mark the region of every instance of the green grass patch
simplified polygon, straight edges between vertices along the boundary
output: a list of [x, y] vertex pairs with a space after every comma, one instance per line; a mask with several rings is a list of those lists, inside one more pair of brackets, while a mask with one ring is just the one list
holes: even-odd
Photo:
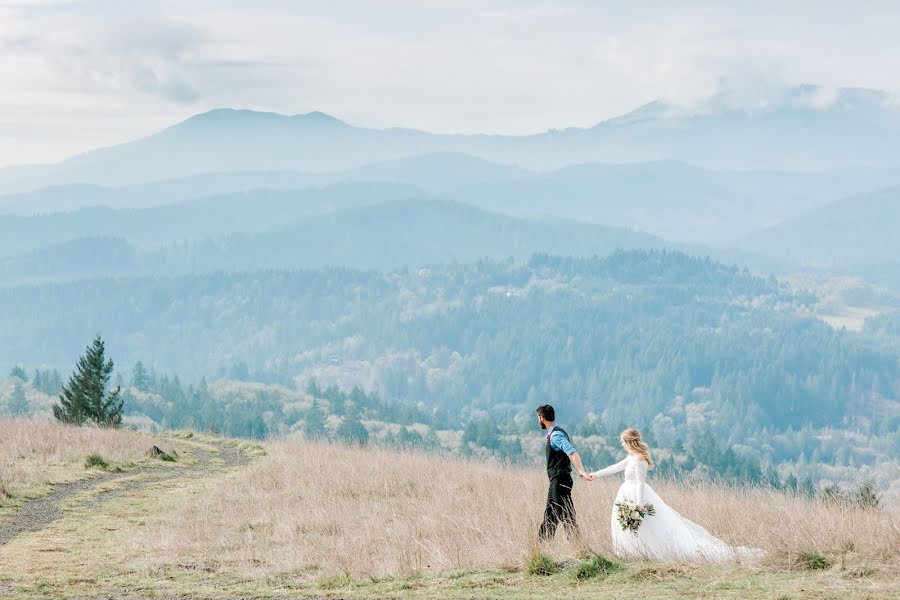
[[538, 551], [531, 554], [526, 567], [526, 571], [529, 575], [544, 576], [553, 575], [559, 571], [559, 564], [544, 553]]
[[601, 555], [595, 555], [589, 559], [580, 561], [571, 569], [571, 575], [577, 580], [601, 579], [605, 578], [611, 574], [624, 570], [625, 566], [621, 563], [608, 559]]
[[348, 576], [344, 575], [337, 575], [323, 578], [318, 581], [318, 588], [325, 590], [332, 590], [345, 589], [358, 586], [359, 582]]
[[830, 568], [832, 566], [832, 562], [818, 551], [814, 551], [812, 552], [802, 553], [800, 556], [800, 564], [806, 568], [812, 570], [822, 570]]
[[10, 490], [2, 479], [0, 479], [0, 501], [13, 498], [13, 494], [11, 490]]
[[109, 468], [109, 464], [103, 457], [98, 454], [91, 454], [86, 457], [84, 465], [86, 469], [98, 468], [102, 470], [106, 470]]

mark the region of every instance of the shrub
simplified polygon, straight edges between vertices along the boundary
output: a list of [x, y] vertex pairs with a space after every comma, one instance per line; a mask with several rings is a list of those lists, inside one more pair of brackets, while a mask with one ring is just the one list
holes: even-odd
[[859, 508], [878, 510], [881, 506], [881, 496], [874, 482], [865, 482], [858, 489], [854, 496], [854, 501]]
[[824, 502], [837, 505], [847, 505], [850, 501], [848, 493], [842, 488], [834, 483], [823, 488], [819, 493], [819, 498]]
[[9, 499], [13, 497], [13, 495], [6, 483], [0, 477], [0, 499]]
[[802, 565], [811, 570], [821, 570], [829, 568], [832, 562], [817, 551], [810, 552], [803, 553], [799, 556]]
[[601, 555], [595, 555], [589, 559], [583, 560], [576, 564], [572, 572], [573, 577], [578, 580], [583, 580], [595, 578], [604, 578], [613, 573], [621, 570], [625, 567], [620, 563], [608, 559]]
[[103, 457], [98, 454], [92, 454], [87, 456], [85, 460], [85, 469], [98, 468], [104, 470], [109, 469], [109, 464]]
[[559, 570], [559, 565], [548, 556], [539, 551], [533, 551], [526, 566], [526, 572], [531, 575], [549, 576], [555, 573]]

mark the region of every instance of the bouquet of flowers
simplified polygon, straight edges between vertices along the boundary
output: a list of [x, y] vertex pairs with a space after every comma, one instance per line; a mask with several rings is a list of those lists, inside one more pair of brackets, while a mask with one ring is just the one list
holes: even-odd
[[653, 505], [648, 503], [641, 505], [627, 500], [615, 503], [617, 511], [618, 521], [623, 531], [631, 531], [635, 536], [645, 517], [655, 515], [655, 510]]

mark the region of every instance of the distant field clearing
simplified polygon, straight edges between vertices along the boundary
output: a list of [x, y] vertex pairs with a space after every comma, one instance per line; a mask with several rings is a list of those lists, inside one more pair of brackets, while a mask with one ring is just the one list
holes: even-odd
[[815, 315], [821, 320], [827, 323], [832, 327], [836, 329], [844, 329], [858, 332], [863, 330], [866, 319], [876, 316], [891, 309], [851, 307], [847, 307], [841, 310], [829, 313], [822, 313]]

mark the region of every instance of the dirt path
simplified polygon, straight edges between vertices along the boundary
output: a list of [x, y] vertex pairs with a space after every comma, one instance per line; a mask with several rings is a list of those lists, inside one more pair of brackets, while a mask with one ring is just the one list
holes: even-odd
[[229, 471], [249, 463], [252, 459], [242, 450], [222, 441], [190, 444], [192, 456], [196, 463], [178, 468], [168, 467], [161, 464], [146, 465], [134, 470], [107, 473], [80, 481], [56, 485], [51, 493], [26, 502], [11, 519], [0, 524], [0, 548], [19, 534], [37, 532], [63, 516], [65, 511], [64, 505], [65, 501], [83, 492], [87, 492], [123, 478], [138, 477], [112, 489], [101, 491], [80, 505], [94, 507], [121, 495], [140, 490], [151, 485], [177, 478], [181, 479], [206, 476], [213, 470]]

